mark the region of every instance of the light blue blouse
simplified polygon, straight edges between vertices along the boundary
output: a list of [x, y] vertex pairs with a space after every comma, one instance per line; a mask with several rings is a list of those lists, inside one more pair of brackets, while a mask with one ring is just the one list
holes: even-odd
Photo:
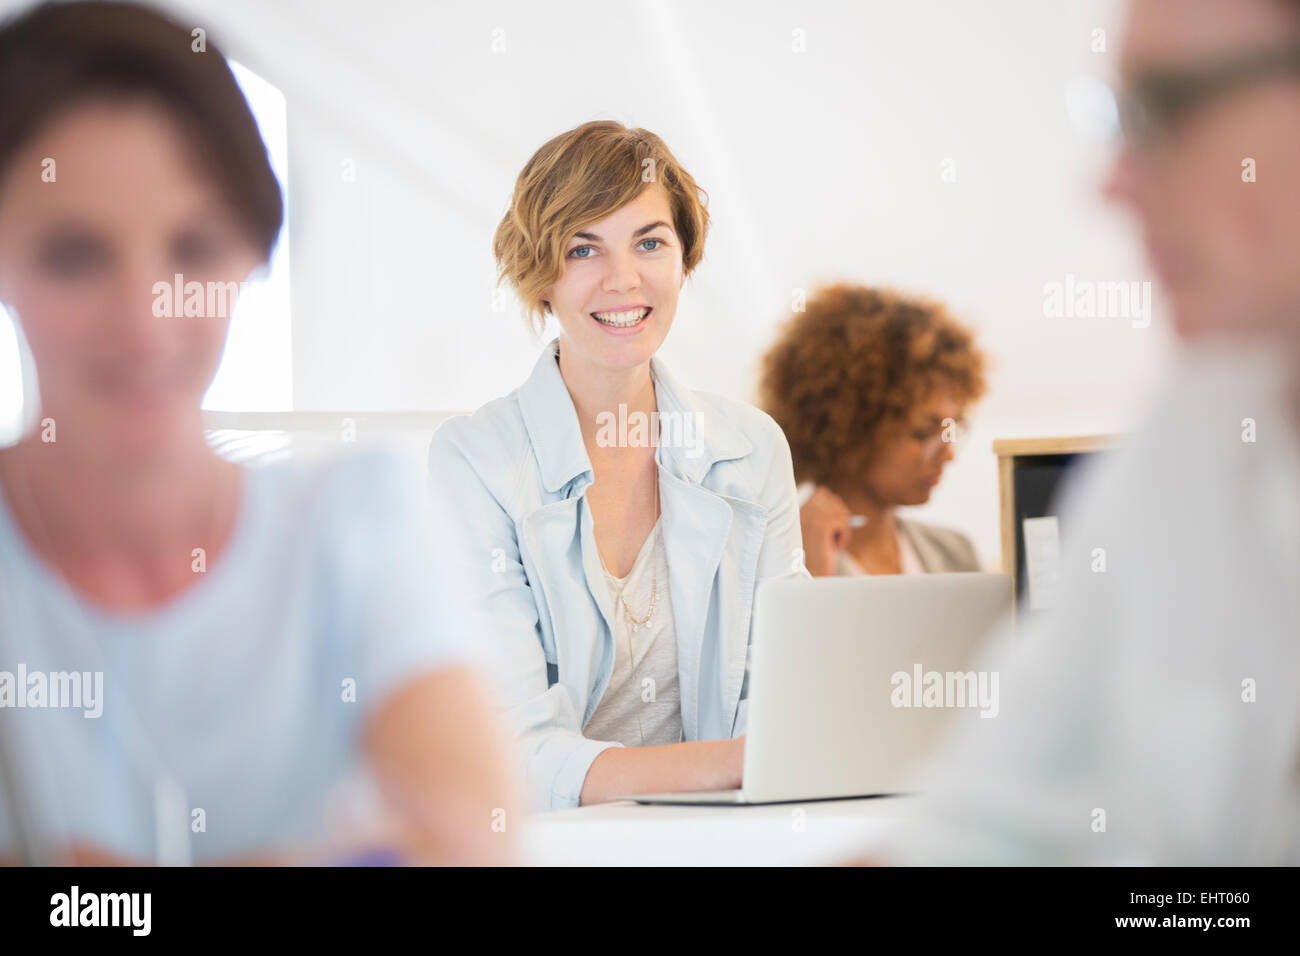
[[0, 685], [0, 828], [0, 854], [15, 855], [23, 843], [43, 844], [47, 851], [77, 840], [144, 862], [167, 846], [199, 864], [254, 852], [306, 848], [327, 837], [327, 813], [356, 781], [364, 781], [359, 742], [365, 719], [401, 684], [445, 665], [473, 662], [473, 649], [451, 640], [429, 588], [429, 531], [421, 516], [428, 511], [419, 470], [387, 452], [367, 451], [327, 463], [284, 462], [246, 470], [242, 508], [228, 549], [193, 586], [159, 609], [135, 613], [110, 612], [88, 602], [32, 552], [0, 495]]
[[[551, 341], [522, 387], [468, 415], [446, 420], [432, 438], [429, 461], [445, 616], [486, 649], [507, 714], [516, 732], [532, 804], [547, 809], [577, 806], [588, 768], [599, 753], [618, 743], [586, 739], [581, 732], [607, 689], [614, 662], [612, 601], [601, 568], [586, 491], [594, 479], [575, 409], [558, 367], [558, 341]], [[804, 575], [797, 501], [788, 442], [775, 422], [761, 410], [720, 396], [682, 389], [657, 357], [650, 362], [658, 410], [668, 440], [657, 449], [662, 520], [676, 633], [683, 733], [687, 741], [727, 739], [745, 733], [752, 601], [758, 581]]]

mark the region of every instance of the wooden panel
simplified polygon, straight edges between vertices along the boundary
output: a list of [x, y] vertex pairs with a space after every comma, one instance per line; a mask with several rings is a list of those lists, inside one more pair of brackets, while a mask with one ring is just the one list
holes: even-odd
[[1112, 435], [1079, 436], [999, 439], [993, 442], [993, 452], [1000, 457], [1011, 456], [1070, 454], [1102, 450], [1116, 447], [1122, 440], [1122, 436]]

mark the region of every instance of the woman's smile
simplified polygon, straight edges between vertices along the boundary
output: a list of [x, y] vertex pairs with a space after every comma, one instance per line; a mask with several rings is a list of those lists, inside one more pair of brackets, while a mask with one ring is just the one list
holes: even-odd
[[636, 334], [644, 328], [652, 311], [651, 307], [644, 305], [632, 305], [613, 308], [590, 313], [591, 317], [611, 335], [629, 335]]

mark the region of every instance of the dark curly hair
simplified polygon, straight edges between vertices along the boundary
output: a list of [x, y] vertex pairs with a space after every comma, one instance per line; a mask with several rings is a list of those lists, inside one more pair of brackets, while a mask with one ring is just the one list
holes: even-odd
[[976, 400], [985, 393], [984, 358], [974, 345], [972, 333], [954, 321], [941, 304], [902, 296], [894, 292], [850, 284], [835, 284], [815, 290], [804, 311], [792, 314], [763, 360], [758, 403], [779, 423], [790, 443], [796, 478], [840, 489], [857, 481], [883, 443], [896, 435], [905, 425], [910, 410], [927, 399], [942, 385], [964, 404]]

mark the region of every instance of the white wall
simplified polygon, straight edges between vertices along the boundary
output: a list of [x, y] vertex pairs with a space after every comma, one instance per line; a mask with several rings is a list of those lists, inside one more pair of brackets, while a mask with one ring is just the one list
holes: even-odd
[[[657, 131], [709, 192], [714, 223], [706, 258], [685, 296], [665, 354], [679, 378], [694, 386], [750, 399], [757, 359], [789, 306], [792, 290], [825, 278], [877, 282], [937, 295], [975, 326], [994, 363], [991, 395], [975, 412], [973, 437], [926, 509], [930, 519], [966, 528], [990, 564], [998, 560], [996, 473], [989, 443], [995, 437], [1103, 432], [1130, 427], [1170, 350], [1156, 291], [1156, 326], [1138, 330], [1125, 320], [1044, 319], [1043, 284], [1070, 274], [1096, 280], [1149, 279], [1125, 223], [1096, 202], [1096, 183], [1107, 153], [1067, 118], [1065, 90], [1079, 75], [1107, 75], [1118, 49], [1118, 9], [1111, 0], [869, 0], [865, 2], [601, 2], [578, 0], [429, 3], [412, 0], [211, 0], [168, 4], [285, 92], [288, 102], [293, 228], [294, 407], [313, 410], [468, 409], [512, 389], [530, 369], [539, 345], [516, 315], [493, 312], [490, 240], [520, 166], [546, 138], [591, 118], [612, 117]], [[1107, 30], [1107, 54], [1089, 50], [1097, 26]], [[957, 182], [941, 181], [943, 159], [956, 160]], [[795, 29], [806, 31], [806, 53], [791, 51]], [[346, 161], [355, 163], [356, 182], [343, 181]]]

